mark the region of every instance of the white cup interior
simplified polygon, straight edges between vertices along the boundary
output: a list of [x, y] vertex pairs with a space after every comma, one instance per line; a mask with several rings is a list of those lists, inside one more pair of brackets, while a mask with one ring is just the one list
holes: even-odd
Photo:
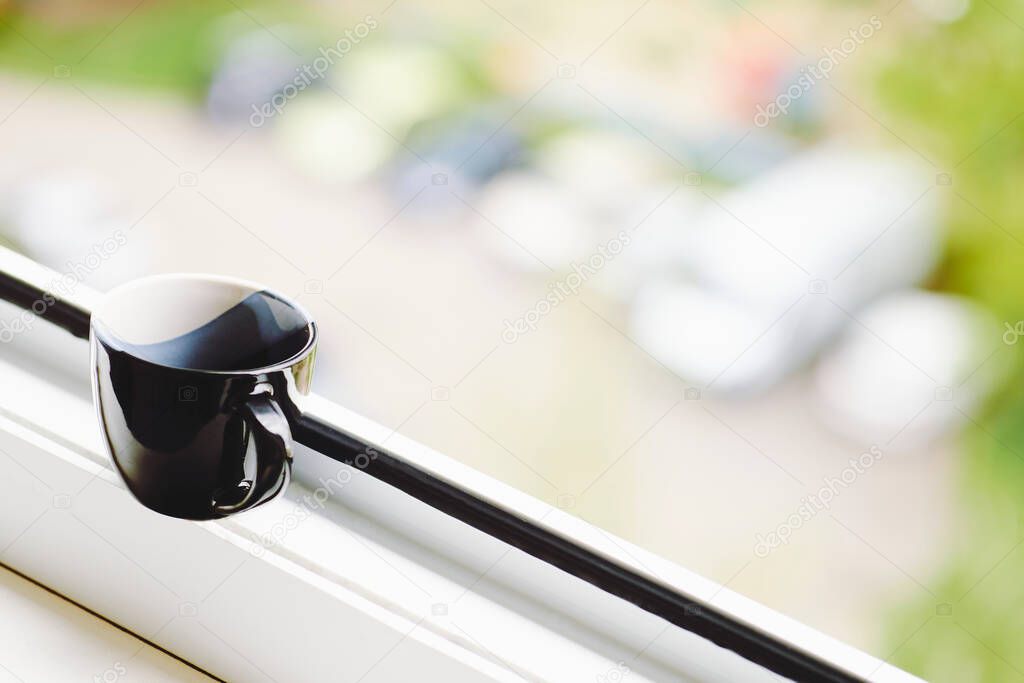
[[304, 352], [314, 342], [315, 332], [309, 315], [295, 303], [254, 283], [223, 277], [185, 274], [148, 277], [118, 287], [107, 294], [92, 313], [94, 335], [105, 344], [157, 364], [180, 368], [215, 371], [255, 370], [284, 362]]
[[158, 343], [183, 335], [209, 322], [263, 288], [253, 283], [225, 278], [186, 274], [182, 275], [163, 275], [145, 278], [120, 286], [109, 292], [92, 315], [108, 331], [122, 341], [138, 345]]

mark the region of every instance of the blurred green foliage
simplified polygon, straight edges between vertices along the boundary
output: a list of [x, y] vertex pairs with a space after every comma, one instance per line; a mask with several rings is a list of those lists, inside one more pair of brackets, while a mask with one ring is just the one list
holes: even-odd
[[[83, 9], [84, 15], [72, 19], [56, 21], [15, 5], [6, 15], [0, 13], [0, 63], [21, 70], [51, 75], [59, 64], [70, 67], [76, 78], [89, 79], [143, 89], [172, 90], [197, 98], [202, 96], [209, 81], [217, 50], [216, 27], [217, 21], [238, 9], [230, 3], [185, 0], [174, 2], [143, 3], [134, 10], [131, 2], [100, 11]], [[297, 13], [278, 3], [246, 4], [246, 13], [264, 22], [287, 19]]]
[[[1024, 317], [1024, 139], [1024, 12], [1009, 3], [1002, 9], [994, 2], [974, 2], [967, 15], [955, 23], [917, 26], [907, 31], [888, 65], [878, 74], [881, 99], [900, 120], [897, 128], [906, 141], [930, 157], [951, 179], [947, 195], [948, 234], [946, 259], [936, 286], [974, 298], [1010, 324]], [[933, 681], [1024, 681], [1024, 542], [1024, 392], [1017, 390], [1022, 375], [1017, 344], [996, 352], [1015, 358], [986, 414], [966, 425], [959, 528], [949, 530], [949, 544], [954, 550], [945, 569], [935, 578], [922, 577], [933, 594], [903, 606], [886, 627], [894, 664]]]
[[1024, 173], [1024, 27], [1024, 11], [1018, 23], [985, 2], [975, 2], [966, 17], [950, 25], [936, 24], [905, 31], [894, 62], [881, 73], [880, 93], [892, 110], [905, 118], [900, 130], [907, 142], [929, 155], [951, 178], [949, 209], [951, 219], [944, 287], [979, 298], [1004, 320], [1024, 319], [1024, 297], [1020, 296], [1024, 280], [1024, 203], [1020, 195]]
[[892, 663], [932, 682], [1016, 682], [1024, 679], [1024, 652], [1021, 647], [1021, 636], [1024, 632], [1024, 581], [1024, 495], [1024, 457], [1019, 446], [1024, 442], [1024, 392], [1017, 391], [1001, 403], [992, 419], [969, 428], [964, 467], [963, 511], [957, 528], [949, 529], [949, 540], [956, 552], [938, 577], [918, 577], [932, 593], [901, 607], [885, 627]]

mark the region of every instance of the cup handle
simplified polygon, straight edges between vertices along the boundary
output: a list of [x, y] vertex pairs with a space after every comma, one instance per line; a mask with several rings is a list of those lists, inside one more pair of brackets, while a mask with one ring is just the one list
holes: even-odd
[[289, 482], [292, 456], [291, 451], [292, 436], [287, 419], [275, 401], [266, 394], [256, 394], [236, 408], [255, 438], [256, 472], [254, 480], [246, 479], [238, 484], [249, 488], [239, 501], [228, 504], [220, 504], [213, 500], [214, 510], [219, 513], [228, 514], [252, 508], [269, 500], [279, 493]]

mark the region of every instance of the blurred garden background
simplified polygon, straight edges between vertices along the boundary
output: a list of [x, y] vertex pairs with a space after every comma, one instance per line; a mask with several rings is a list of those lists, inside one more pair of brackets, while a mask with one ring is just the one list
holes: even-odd
[[930, 681], [1024, 680], [1024, 399], [1020, 359], [1024, 322], [1024, 8], [1004, 0], [577, 2], [522, 0], [354, 0], [348, 3], [0, 0], [0, 241], [99, 290], [153, 271], [209, 271], [259, 280], [300, 298], [323, 326], [316, 391], [530, 493]]

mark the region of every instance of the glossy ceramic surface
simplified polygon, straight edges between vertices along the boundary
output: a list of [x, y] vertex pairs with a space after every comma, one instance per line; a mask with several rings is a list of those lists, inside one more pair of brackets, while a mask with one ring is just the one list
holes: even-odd
[[93, 314], [91, 324], [94, 398], [109, 453], [128, 489], [144, 505], [165, 515], [194, 520], [215, 519], [260, 505], [283, 492], [290, 478], [291, 432], [289, 421], [298, 415], [298, 402], [309, 389], [316, 347], [316, 328], [308, 314], [292, 301], [252, 284], [229, 279], [184, 275], [148, 278], [111, 291]]

